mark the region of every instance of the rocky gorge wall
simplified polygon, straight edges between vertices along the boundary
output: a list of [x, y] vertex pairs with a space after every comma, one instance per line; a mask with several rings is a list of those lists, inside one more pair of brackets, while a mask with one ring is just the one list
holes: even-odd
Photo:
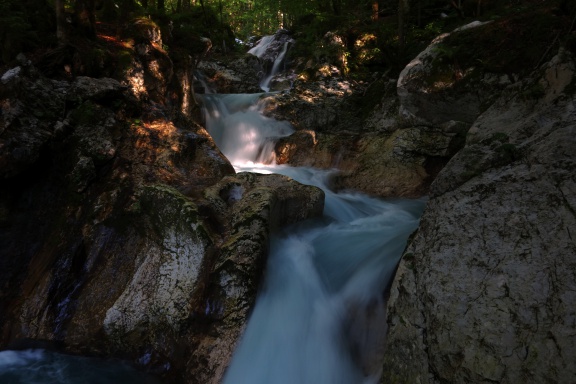
[[474, 122], [468, 133], [465, 146], [448, 163], [431, 185], [430, 198], [419, 228], [404, 255], [391, 290], [388, 321], [389, 328], [382, 383], [429, 383], [452, 382], [487, 383], [549, 382], [570, 383], [576, 381], [576, 310], [576, 246], [572, 232], [576, 225], [576, 135], [575, 60], [569, 52], [561, 51], [552, 61], [542, 66], [531, 77], [508, 86], [495, 103]]
[[[83, 355], [125, 358], [172, 383], [219, 383], [256, 295], [266, 258], [269, 234], [281, 226], [322, 214], [324, 193], [315, 187], [305, 186], [283, 176], [236, 173], [184, 102], [193, 95], [175, 92], [173, 83], [180, 73], [158, 43], [157, 34], [150, 32], [151, 39], [134, 48], [134, 65], [121, 83], [115, 79], [80, 77], [65, 81], [46, 78], [23, 56], [19, 65], [2, 74], [0, 93], [0, 272], [0, 348], [47, 348]], [[178, 92], [192, 92], [183, 86]]]

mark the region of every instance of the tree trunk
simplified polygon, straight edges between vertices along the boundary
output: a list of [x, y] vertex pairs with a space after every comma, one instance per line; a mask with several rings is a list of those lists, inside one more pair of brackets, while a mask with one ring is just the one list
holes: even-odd
[[371, 17], [373, 21], [374, 21], [378, 20], [379, 16], [379, 5], [378, 1], [373, 1], [372, 4], [372, 15]]
[[207, 17], [204, 5], [204, 1], [203, 0], [199, 0], [200, 2], [201, 8], [203, 13], [204, 19], [205, 24], [207, 24]]
[[94, 0], [77, 0], [75, 4], [75, 17], [78, 24], [83, 34], [87, 37], [94, 40], [96, 36], [95, 25], [94, 4]]
[[56, 0], [55, 4], [56, 10], [57, 35], [58, 45], [63, 47], [68, 41], [68, 35], [66, 31], [66, 21], [64, 4], [64, 0]]
[[157, 8], [160, 13], [164, 13], [165, 11], [165, 0], [158, 0], [157, 3]]
[[399, 49], [400, 53], [403, 53], [405, 47], [406, 39], [405, 35], [406, 31], [406, 24], [409, 8], [409, 0], [399, 0], [398, 11], [398, 27]]

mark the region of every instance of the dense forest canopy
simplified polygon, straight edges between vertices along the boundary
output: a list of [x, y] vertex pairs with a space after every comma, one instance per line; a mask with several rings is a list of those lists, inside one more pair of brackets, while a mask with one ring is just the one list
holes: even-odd
[[[334, 63], [344, 73], [353, 74], [392, 70], [396, 73], [438, 34], [475, 19], [493, 20], [537, 11], [533, 24], [524, 28], [535, 30], [530, 35], [531, 42], [525, 38], [523, 29], [510, 31], [518, 36], [516, 43], [527, 44], [529, 49], [552, 43], [556, 34], [568, 29], [547, 16], [560, 14], [570, 21], [576, 11], [576, 2], [564, 0], [307, 0], [0, 0], [0, 38], [2, 42], [0, 65], [10, 64], [21, 51], [44, 59], [45, 66], [49, 67], [62, 62], [57, 55], [71, 55], [80, 51], [81, 60], [87, 63], [100, 56], [109, 54], [109, 46], [101, 46], [102, 34], [116, 36], [120, 42], [130, 38], [130, 26], [138, 18], [158, 25], [162, 30], [162, 42], [170, 54], [193, 54], [199, 39], [205, 37], [211, 39], [213, 46], [212, 52], [246, 52], [246, 44], [252, 43], [260, 36], [273, 33], [280, 28], [288, 29], [299, 41], [291, 55]], [[87, 69], [84, 74], [102, 76]], [[46, 61], [46, 54], [53, 55]]]

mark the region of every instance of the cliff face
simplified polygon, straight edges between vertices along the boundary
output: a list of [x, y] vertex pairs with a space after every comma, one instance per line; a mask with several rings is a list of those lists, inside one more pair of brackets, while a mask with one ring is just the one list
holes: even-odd
[[68, 82], [45, 78], [27, 61], [2, 75], [0, 94], [0, 248], [0, 348], [47, 346], [78, 354], [126, 357], [172, 382], [218, 383], [239, 336], [256, 293], [266, 256], [270, 230], [322, 213], [323, 194], [318, 188], [301, 185], [282, 176], [237, 175], [203, 127], [191, 120], [185, 97], [171, 98], [175, 70], [169, 59], [153, 40], [143, 45], [133, 59], [138, 62], [127, 75], [125, 86], [113, 79], [80, 77]]
[[452, 158], [431, 186], [431, 196], [419, 228], [401, 261], [389, 301], [389, 334], [382, 382], [414, 383], [463, 382], [549, 382], [569, 383], [576, 380], [576, 367], [572, 358], [576, 353], [575, 316], [576, 301], [574, 272], [576, 268], [576, 245], [571, 232], [576, 226], [576, 167], [576, 119], [575, 70], [574, 57], [562, 50], [553, 60], [539, 69], [532, 77], [509, 86], [495, 103], [474, 122], [468, 134], [465, 147]]

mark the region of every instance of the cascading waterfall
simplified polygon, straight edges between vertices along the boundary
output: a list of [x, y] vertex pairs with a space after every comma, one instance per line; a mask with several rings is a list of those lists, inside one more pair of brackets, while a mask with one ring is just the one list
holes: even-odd
[[[283, 42], [282, 49], [278, 53], [275, 58], [272, 66], [269, 72], [262, 77], [260, 81], [260, 88], [266, 92], [270, 91], [270, 83], [273, 77], [278, 74], [280, 70], [286, 56], [288, 49], [290, 41]], [[264, 36], [258, 43], [258, 44], [249, 50], [248, 53], [261, 58], [268, 53], [270, 47], [275, 41], [275, 35], [270, 36]]]
[[271, 163], [274, 159], [273, 147], [278, 138], [289, 135], [295, 131], [289, 123], [267, 118], [261, 113], [264, 107], [265, 94], [211, 94], [198, 96], [203, 101], [206, 124], [208, 130], [221, 150], [233, 164], [238, 164], [253, 161], [261, 163]]
[[300, 182], [318, 186], [326, 192], [324, 218], [295, 225], [273, 238], [264, 284], [243, 336], [225, 376], [224, 384], [373, 384], [378, 380], [385, 332], [385, 294], [409, 235], [416, 229], [425, 204], [424, 200], [404, 200], [384, 201], [356, 193], [333, 193], [327, 186], [331, 171], [258, 164], [273, 159], [273, 146], [266, 146], [277, 138], [291, 133], [292, 129], [284, 122], [275, 121], [260, 115], [266, 94], [251, 95], [203, 95], [206, 126], [223, 152], [233, 163], [237, 171], [284, 174]]

